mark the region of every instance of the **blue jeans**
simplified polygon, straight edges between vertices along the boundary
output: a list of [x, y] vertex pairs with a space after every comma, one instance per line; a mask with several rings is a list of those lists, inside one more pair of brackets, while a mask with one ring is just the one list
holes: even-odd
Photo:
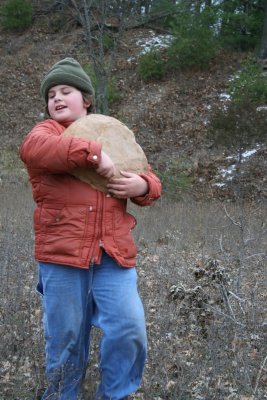
[[146, 358], [146, 332], [143, 306], [137, 290], [137, 277], [135, 268], [121, 268], [114, 260], [104, 253], [100, 265], [93, 265], [87, 270], [78, 268], [39, 262], [39, 281], [36, 290], [41, 294], [44, 313], [43, 317], [46, 348], [46, 370], [48, 386], [41, 400], [73, 400], [80, 399], [81, 393], [81, 388], [89, 357], [90, 335], [91, 327], [95, 326], [101, 329], [103, 333], [100, 346], [99, 363], [101, 380], [96, 393], [96, 399], [107, 400], [120, 400], [129, 394], [135, 392], [140, 384]]

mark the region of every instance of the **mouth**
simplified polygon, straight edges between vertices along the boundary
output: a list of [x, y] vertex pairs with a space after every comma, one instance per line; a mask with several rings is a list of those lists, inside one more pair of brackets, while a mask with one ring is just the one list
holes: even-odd
[[59, 105], [55, 107], [55, 111], [59, 111], [68, 107], [65, 106], [63, 105]]

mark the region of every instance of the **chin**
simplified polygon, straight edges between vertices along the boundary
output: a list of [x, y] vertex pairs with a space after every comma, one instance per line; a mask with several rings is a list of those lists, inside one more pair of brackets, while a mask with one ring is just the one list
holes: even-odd
[[58, 122], [61, 123], [65, 123], [72, 122], [77, 118], [69, 116], [65, 116], [61, 115], [63, 116], [55, 116], [53, 119]]

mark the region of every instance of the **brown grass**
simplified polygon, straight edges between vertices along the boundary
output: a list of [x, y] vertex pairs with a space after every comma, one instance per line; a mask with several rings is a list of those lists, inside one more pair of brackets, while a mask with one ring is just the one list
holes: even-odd
[[[138, 269], [139, 273], [139, 286], [146, 312], [149, 343], [149, 355], [142, 386], [132, 399], [163, 400], [262, 400], [266, 399], [267, 371], [267, 320], [266, 316], [267, 276], [264, 254], [266, 247], [266, 228], [265, 224], [266, 206], [263, 202], [252, 203], [211, 201], [198, 203], [189, 196], [173, 203], [164, 197], [149, 209], [141, 209], [131, 205], [131, 210], [137, 217], [139, 223], [134, 233], [139, 247]], [[1, 369], [0, 388], [0, 400], [36, 400], [45, 384], [44, 371], [44, 349], [41, 322], [41, 310], [38, 296], [34, 294], [36, 265], [33, 260], [32, 201], [29, 187], [22, 183], [11, 181], [0, 186], [1, 266], [0, 288], [1, 316], [0, 365]], [[98, 331], [93, 336], [91, 363], [89, 367], [85, 387], [88, 400], [93, 399], [93, 394], [98, 377], [97, 368]]]

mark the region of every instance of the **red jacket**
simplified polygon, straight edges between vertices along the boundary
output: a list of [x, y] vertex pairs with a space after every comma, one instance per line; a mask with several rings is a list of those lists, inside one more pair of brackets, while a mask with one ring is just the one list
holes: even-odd
[[[35, 259], [40, 261], [87, 268], [91, 262], [100, 263], [102, 248], [121, 265], [125, 267], [135, 266], [136, 248], [131, 233], [136, 223], [135, 218], [126, 211], [127, 201], [114, 198], [95, 189], [71, 175], [70, 172], [76, 167], [97, 167], [101, 151], [101, 143], [72, 137], [64, 137], [62, 133], [66, 127], [51, 119], [37, 124], [26, 137], [21, 145], [20, 154], [22, 160], [26, 164], [33, 192], [33, 197], [36, 203], [34, 214], [35, 244]], [[131, 199], [135, 203], [141, 206], [149, 205], [156, 199], [160, 197], [161, 191], [161, 185], [159, 179], [150, 171], [146, 174], [140, 174], [148, 182], [149, 192], [144, 196]]]

